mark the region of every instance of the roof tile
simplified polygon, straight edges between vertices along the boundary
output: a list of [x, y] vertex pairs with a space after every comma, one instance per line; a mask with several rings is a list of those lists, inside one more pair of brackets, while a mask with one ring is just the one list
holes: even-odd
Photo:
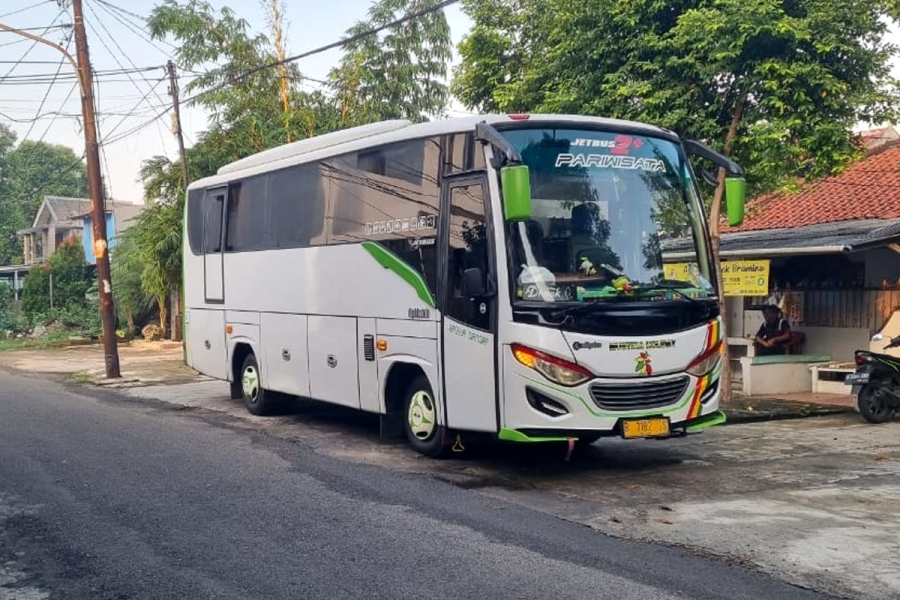
[[816, 224], [865, 219], [889, 219], [900, 218], [900, 145], [892, 144], [850, 167], [841, 174], [804, 185], [802, 189], [793, 193], [777, 192], [748, 201], [746, 218], [742, 226], [735, 228], [724, 227], [722, 232], [751, 231], [759, 230], [793, 228]]

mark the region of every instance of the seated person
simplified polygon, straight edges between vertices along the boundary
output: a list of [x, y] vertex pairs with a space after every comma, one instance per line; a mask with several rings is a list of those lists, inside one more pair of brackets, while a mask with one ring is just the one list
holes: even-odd
[[761, 326], [754, 340], [757, 355], [763, 356], [772, 355], [785, 355], [791, 340], [791, 329], [789, 324], [778, 307], [773, 305], [768, 305], [763, 310], [764, 322]]

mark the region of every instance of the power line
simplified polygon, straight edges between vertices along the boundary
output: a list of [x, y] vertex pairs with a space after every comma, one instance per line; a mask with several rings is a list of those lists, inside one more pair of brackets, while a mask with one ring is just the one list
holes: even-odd
[[[3, 77], [0, 77], [0, 83], [7, 77], [10, 76], [13, 72], [21, 63], [21, 61], [25, 60], [30, 52], [35, 48], [39, 41], [34, 40], [27, 50], [22, 55], [19, 59], [7, 72]], [[65, 10], [61, 10], [57, 15], [45, 29], [41, 36], [45, 35], [61, 16], [65, 14]]]
[[[147, 85], [151, 87], [151, 90], [155, 90], [155, 86], [143, 75], [143, 71], [141, 71], [119, 44], [93, 10], [90, 5], [87, 5], [88, 10], [115, 46], [131, 66], [141, 77]], [[112, 55], [114, 60], [125, 73], [126, 70], [114, 53], [110, 49], [107, 45], [102, 36], [98, 33], [97, 37], [106, 50]], [[129, 79], [139, 92], [142, 90], [135, 80], [131, 77], [130, 73], [126, 73]], [[157, 98], [161, 103], [164, 100], [156, 93]], [[92, 23], [92, 29], [97, 32]]]
[[[118, 7], [108, 2], [101, 0], [97, 0], [100, 7], [127, 28], [150, 45], [169, 58], [171, 58], [169, 53], [161, 48], [145, 35], [143, 31], [144, 25], [136, 25], [120, 14], [120, 12], [126, 15], [131, 15], [135, 17], [140, 21], [146, 24], [146, 19]], [[177, 46], [170, 43], [163, 39], [162, 42], [174, 49], [178, 50]]]
[[[53, 80], [49, 84], [37, 110], [35, 114], [40, 115], [41, 112], [57, 79], [60, 75], [61, 70], [66, 63], [66, 59], [64, 55], [60, 60]], [[23, 139], [27, 139], [37, 122], [37, 115], [29, 127], [28, 130], [23, 137]], [[67, 51], [71, 41], [71, 37], [66, 41], [65, 48]]]
[[4, 18], [10, 16], [24, 12], [52, 2], [54, 0], [43, 0], [32, 5], [19, 9], [0, 15], [0, 18]]
[[[19, 31], [45, 31], [49, 29], [66, 28], [72, 28], [72, 24], [60, 24], [58, 25], [52, 25], [48, 27], [23, 27], [15, 28]], [[0, 31], [0, 33], [15, 33], [13, 32], [7, 31], [3, 30], [5, 31]]]
[[[186, 104], [218, 91], [243, 79], [258, 72], [302, 59], [353, 43], [429, 14], [436, 12], [459, 2], [461, 0], [444, 0], [428, 8], [413, 12], [386, 24], [299, 54], [288, 57], [283, 60], [275, 61], [253, 68], [235, 76], [228, 81], [198, 93], [186, 99], [179, 102], [179, 104]], [[165, 110], [135, 127], [107, 140], [107, 144], [112, 144], [149, 126], [169, 110]], [[102, 4], [102, 0], [96, 0]]]
[[[106, 137], [110, 136], [129, 118], [136, 115], [135, 114], [138, 108], [160, 84], [165, 79], [160, 79], [137, 103], [128, 114], [121, 119], [118, 124], [105, 134]], [[164, 114], [171, 109], [167, 106], [165, 107], [162, 112], [156, 114], [148, 123], [151, 124]], [[122, 134], [113, 139], [106, 139], [108, 144], [118, 140]]]

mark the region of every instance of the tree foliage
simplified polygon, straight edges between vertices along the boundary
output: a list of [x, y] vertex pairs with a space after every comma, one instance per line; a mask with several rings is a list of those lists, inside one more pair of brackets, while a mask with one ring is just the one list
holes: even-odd
[[[177, 43], [176, 61], [180, 68], [204, 72], [185, 86], [182, 96], [209, 113], [209, 127], [186, 152], [190, 181], [214, 174], [220, 166], [286, 142], [384, 119], [401, 117], [422, 120], [445, 110], [449, 92], [442, 82], [451, 53], [449, 30], [442, 11], [374, 39], [348, 45], [344, 59], [330, 74], [328, 87], [310, 92], [296, 63], [288, 63], [283, 70], [262, 67], [282, 58], [285, 52], [276, 22], [285, 11], [282, 2], [266, 2], [274, 40], [251, 30], [247, 22], [227, 7], [217, 11], [204, 0], [165, 0], [152, 10], [147, 24], [154, 39], [169, 38]], [[180, 288], [182, 273], [181, 254], [184, 190], [180, 163], [158, 155], [144, 163], [141, 174], [148, 206], [129, 232], [129, 245], [119, 251], [120, 269], [141, 267], [142, 290], [158, 300], [164, 326], [166, 295]], [[369, 18], [346, 33], [350, 36], [434, 4], [436, 0], [380, 0], [370, 9]], [[140, 298], [130, 290], [118, 295], [121, 304], [132, 303]], [[129, 274], [119, 272], [123, 281], [131, 281]]]
[[885, 0], [761, 0], [749, 3], [738, 0], [582, 0], [470, 0], [464, 5], [475, 25], [460, 45], [462, 62], [455, 74], [453, 90], [467, 106], [483, 110], [564, 112], [632, 119], [655, 123], [723, 148], [735, 115], [739, 115], [732, 150], [738, 161], [748, 166], [753, 191], [770, 190], [799, 173], [812, 177], [835, 173], [858, 154], [852, 130], [856, 122], [881, 122], [895, 117], [897, 109], [896, 83], [890, 78], [890, 61], [898, 49], [885, 39], [887, 18], [896, 15], [896, 2]]
[[[437, 11], [405, 23], [380, 35], [368, 36], [348, 43], [340, 66], [331, 73], [337, 98], [358, 123], [386, 119], [408, 119], [419, 122], [444, 114], [449, 104], [449, 91], [444, 81], [452, 54], [452, 46], [449, 26], [443, 11]], [[380, 0], [371, 6], [367, 19], [357, 23], [346, 33], [351, 38], [369, 30], [383, 26], [407, 14], [427, 9], [435, 5], [437, 0]]]
[[75, 197], [86, 197], [88, 192], [86, 166], [72, 150], [65, 146], [27, 140], [16, 145], [16, 137], [13, 131], [0, 122], [0, 264], [9, 264], [21, 260], [21, 241], [15, 232], [30, 226], [46, 194]]
[[46, 264], [33, 267], [23, 281], [22, 307], [25, 312], [32, 315], [48, 315], [51, 310], [83, 310], [86, 306], [86, 295], [90, 287], [90, 280], [87, 276], [87, 262], [82, 244], [77, 239], [71, 238], [60, 244]]

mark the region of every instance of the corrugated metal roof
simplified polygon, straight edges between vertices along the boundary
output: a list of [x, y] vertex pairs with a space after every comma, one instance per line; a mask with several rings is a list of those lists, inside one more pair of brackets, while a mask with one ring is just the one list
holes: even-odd
[[[879, 245], [892, 236], [900, 236], [900, 219], [863, 219], [859, 220], [823, 223], [799, 227], [728, 233], [721, 235], [721, 252], [723, 256], [736, 253], [747, 254], [753, 253], [763, 257], [767, 254], [782, 253], [792, 250], [828, 249], [833, 252], [850, 251], [858, 249], [864, 244], [868, 247]], [[667, 252], [686, 252], [691, 250], [693, 243], [689, 238], [683, 238], [662, 244]]]

